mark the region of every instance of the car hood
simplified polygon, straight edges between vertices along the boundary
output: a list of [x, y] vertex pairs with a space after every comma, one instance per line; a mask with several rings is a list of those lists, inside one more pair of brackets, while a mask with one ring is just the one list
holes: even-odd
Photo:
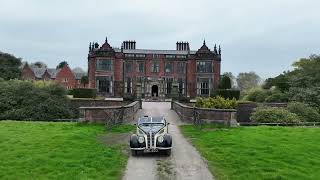
[[150, 132], [155, 133], [159, 131], [164, 127], [162, 126], [140, 126], [139, 128], [145, 132], [145, 133], [149, 133]]

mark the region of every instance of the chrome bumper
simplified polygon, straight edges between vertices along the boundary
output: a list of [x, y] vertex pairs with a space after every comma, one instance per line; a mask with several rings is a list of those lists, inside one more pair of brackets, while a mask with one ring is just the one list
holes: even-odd
[[173, 148], [171, 147], [162, 147], [148, 148], [143, 147], [141, 148], [129, 148], [132, 150], [140, 150], [153, 149], [164, 150], [168, 150]]

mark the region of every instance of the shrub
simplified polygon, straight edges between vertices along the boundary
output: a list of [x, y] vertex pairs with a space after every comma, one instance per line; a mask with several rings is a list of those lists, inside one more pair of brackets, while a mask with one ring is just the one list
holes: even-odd
[[257, 122], [264, 123], [292, 123], [299, 122], [300, 120], [298, 116], [294, 113], [291, 112], [284, 108], [272, 107], [258, 107], [255, 112], [251, 115], [250, 119]]
[[72, 92], [74, 98], [96, 98], [97, 91], [95, 90], [97, 89], [81, 88], [75, 88], [77, 89], [73, 89]]
[[237, 103], [236, 99], [226, 99], [222, 97], [218, 96], [217, 97], [201, 98], [197, 98], [196, 104], [195, 105], [196, 107], [207, 108], [224, 109], [235, 109], [237, 105]]
[[220, 96], [226, 99], [232, 99], [234, 98], [238, 100], [240, 96], [240, 90], [230, 89], [217, 89], [219, 90], [215, 90], [213, 96]]
[[52, 82], [45, 82], [41, 81], [34, 83], [30, 81], [11, 80], [9, 81], [0, 81], [0, 119], [29, 120], [27, 119], [36, 120], [47, 120], [58, 119], [77, 118], [77, 111], [71, 107], [70, 102], [66, 97], [66, 92], [64, 88]]
[[279, 91], [276, 91], [272, 92], [272, 94], [266, 98], [265, 97], [265, 102], [275, 102], [279, 103], [284, 102], [288, 102], [288, 97], [287, 93], [283, 93]]
[[271, 91], [264, 90], [259, 88], [254, 88], [250, 90], [249, 90], [248, 94], [244, 97], [244, 101], [245, 100], [256, 102], [264, 102], [269, 95], [271, 95]]
[[316, 108], [311, 107], [303, 103], [297, 102], [292, 102], [288, 104], [287, 109], [291, 112], [297, 114], [302, 121], [309, 122], [315, 122], [320, 121], [320, 115]]

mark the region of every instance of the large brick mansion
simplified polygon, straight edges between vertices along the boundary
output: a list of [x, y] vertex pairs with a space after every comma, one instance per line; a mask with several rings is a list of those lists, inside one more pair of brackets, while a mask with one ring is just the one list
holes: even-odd
[[209, 49], [204, 41], [202, 46], [197, 50], [190, 50], [188, 42], [176, 42], [176, 50], [164, 50], [136, 49], [136, 41], [123, 41], [121, 48], [113, 48], [108, 42], [106, 37], [105, 41], [100, 47], [98, 43], [90, 43], [89, 47], [88, 62], [88, 67], [89, 87], [97, 89], [100, 94], [109, 97], [124, 97], [140, 95], [143, 97], [158, 97], [162, 98], [171, 96], [172, 92], [173, 86], [177, 87], [179, 95], [188, 97], [207, 96], [212, 92], [211, 90], [218, 88], [220, 77], [221, 55], [221, 49], [215, 45], [212, 51]]

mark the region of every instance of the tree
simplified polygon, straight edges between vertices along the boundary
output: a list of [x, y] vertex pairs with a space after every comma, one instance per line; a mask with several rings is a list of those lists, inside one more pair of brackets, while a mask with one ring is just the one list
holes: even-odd
[[223, 75], [221, 79], [220, 85], [219, 88], [222, 89], [231, 89], [231, 81], [230, 77], [229, 77], [225, 75]]
[[72, 70], [74, 73], [78, 73], [85, 74], [86, 73], [81, 67], [77, 67]]
[[255, 72], [252, 71], [250, 72], [239, 73], [237, 77], [237, 83], [238, 87], [241, 91], [246, 90], [248, 90], [252, 88], [257, 87], [261, 79]]
[[38, 61], [34, 63], [31, 63], [30, 67], [37, 68], [47, 68], [47, 66], [44, 62]]
[[265, 86], [267, 87], [274, 86], [282, 92], [288, 95], [289, 101], [293, 101], [302, 102], [307, 104], [311, 106], [320, 108], [320, 70], [319, 72], [320, 66], [320, 55], [312, 55], [308, 58], [302, 58], [294, 63], [293, 64], [294, 70], [283, 73], [274, 78], [269, 78]]
[[226, 72], [222, 74], [224, 75], [222, 76], [228, 76], [230, 78], [231, 82], [231, 86], [233, 89], [236, 85], [235, 81], [236, 83], [236, 77], [231, 73], [233, 72]]
[[20, 68], [21, 64], [21, 59], [14, 56], [10, 54], [6, 53], [0, 52], [0, 78], [7, 80], [18, 78], [20, 77], [21, 72]]
[[88, 76], [82, 76], [80, 82], [81, 80], [81, 84], [85, 85], [89, 83], [89, 81]]
[[58, 66], [57, 65], [56, 69], [60, 69], [64, 67], [66, 65], [67, 65], [69, 64], [65, 61], [61, 61], [63, 62], [60, 62]]

